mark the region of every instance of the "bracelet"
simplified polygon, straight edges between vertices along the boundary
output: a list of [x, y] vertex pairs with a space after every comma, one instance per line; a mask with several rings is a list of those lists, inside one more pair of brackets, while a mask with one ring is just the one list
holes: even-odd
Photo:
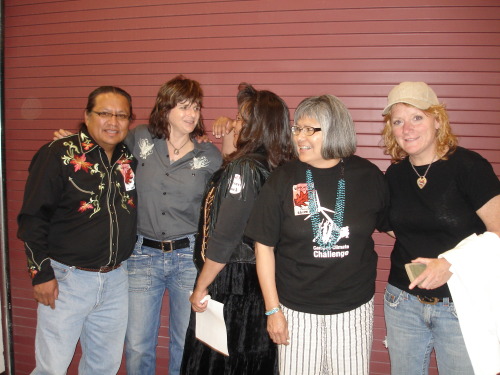
[[265, 312], [266, 317], [267, 316], [277, 313], [280, 309], [279, 305], [278, 307], [276, 307], [270, 310]]

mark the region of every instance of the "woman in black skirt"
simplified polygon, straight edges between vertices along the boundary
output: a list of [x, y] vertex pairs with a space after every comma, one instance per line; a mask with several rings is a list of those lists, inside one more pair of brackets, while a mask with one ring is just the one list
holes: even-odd
[[[193, 293], [190, 299], [193, 309], [186, 338], [181, 374], [254, 374], [271, 375], [277, 373], [276, 347], [267, 334], [264, 304], [256, 273], [253, 241], [243, 236], [247, 221], [261, 187], [273, 169], [294, 157], [289, 120], [289, 111], [284, 101], [274, 93], [264, 90], [256, 90], [248, 84], [240, 84], [238, 96], [238, 115], [233, 125], [236, 151], [228, 156], [222, 169], [215, 173], [207, 188], [202, 207], [199, 232], [194, 255], [196, 265], [200, 271]], [[229, 357], [220, 354], [195, 338], [195, 312], [204, 312], [208, 302], [200, 303], [208, 293], [212, 299], [224, 304], [224, 314], [227, 330]]]

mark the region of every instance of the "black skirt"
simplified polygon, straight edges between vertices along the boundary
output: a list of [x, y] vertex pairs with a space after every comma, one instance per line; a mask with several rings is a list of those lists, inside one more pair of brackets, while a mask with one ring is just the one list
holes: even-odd
[[206, 374], [215, 375], [269, 375], [278, 374], [278, 367], [277, 348], [270, 338], [267, 329], [267, 321], [263, 299], [258, 281], [255, 264], [247, 263], [228, 263], [219, 274], [209, 288], [209, 293], [213, 299], [224, 304], [224, 316], [227, 330], [229, 357], [222, 355], [196, 339], [195, 334], [195, 314], [192, 310], [189, 326], [187, 331], [181, 370], [182, 375]]

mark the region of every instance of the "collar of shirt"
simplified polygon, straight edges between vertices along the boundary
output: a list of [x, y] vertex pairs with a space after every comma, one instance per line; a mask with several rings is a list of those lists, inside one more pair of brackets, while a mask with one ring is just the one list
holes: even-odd
[[[81, 129], [78, 133], [78, 140], [80, 149], [79, 152], [86, 154], [98, 149], [104, 152], [104, 149], [94, 140], [90, 134], [86, 125], [83, 125]], [[121, 142], [116, 145], [111, 162], [112, 163], [119, 159], [121, 155], [128, 151], [125, 144]]]

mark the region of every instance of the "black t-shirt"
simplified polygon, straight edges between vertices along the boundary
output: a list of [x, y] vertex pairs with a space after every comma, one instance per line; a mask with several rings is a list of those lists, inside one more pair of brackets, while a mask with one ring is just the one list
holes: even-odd
[[345, 207], [343, 221], [340, 226], [340, 238], [336, 244], [327, 247], [319, 245], [313, 234], [312, 223], [308, 208], [308, 197], [306, 181], [306, 169], [311, 170], [319, 201], [322, 224], [334, 221], [338, 183], [342, 166], [342, 162], [332, 168], [318, 169], [296, 160], [288, 163], [275, 171], [267, 181], [257, 199], [245, 233], [249, 237], [265, 245], [275, 247], [276, 267], [276, 282], [280, 302], [286, 306], [298, 311], [317, 314], [333, 314], [345, 312], [356, 308], [369, 301], [374, 296], [377, 258], [372, 237], [373, 229], [388, 230], [384, 226], [388, 198], [388, 194], [383, 175], [377, 167], [368, 161], [356, 156], [352, 156], [343, 160], [345, 181]]
[[[486, 230], [485, 225], [475, 212], [491, 199], [500, 193], [500, 183], [488, 161], [475, 152], [460, 147], [446, 160], [440, 160], [433, 163], [426, 176], [428, 182], [422, 190], [416, 184], [418, 176], [412, 168], [407, 158], [400, 163], [391, 165], [385, 173], [389, 184], [391, 200], [390, 209], [390, 224], [397, 237], [391, 257], [391, 267], [389, 283], [412, 294], [418, 294], [434, 297], [449, 297], [450, 293], [447, 284], [434, 290], [408, 289], [410, 282], [403, 265], [418, 257], [435, 258], [440, 254], [455, 247], [460, 241], [474, 233], [480, 234]], [[428, 165], [416, 167], [420, 175], [424, 174]]]

